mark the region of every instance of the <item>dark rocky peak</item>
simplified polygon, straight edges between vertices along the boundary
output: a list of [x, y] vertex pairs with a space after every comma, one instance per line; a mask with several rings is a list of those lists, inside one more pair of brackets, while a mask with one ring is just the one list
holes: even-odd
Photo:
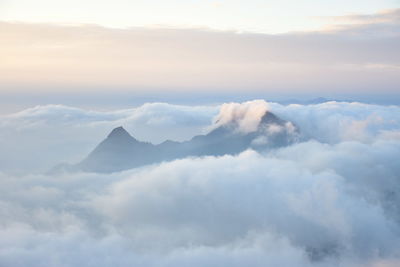
[[128, 137], [133, 137], [121, 126], [114, 128], [109, 134], [107, 138], [111, 138]]
[[261, 119], [260, 124], [259, 126], [267, 124], [276, 124], [281, 125], [285, 123], [285, 121], [279, 118], [274, 114], [272, 112], [266, 111], [266, 112]]
[[138, 141], [133, 137], [121, 126], [120, 127], [114, 128], [107, 137], [106, 140], [113, 141], [122, 141], [120, 142], [127, 141]]

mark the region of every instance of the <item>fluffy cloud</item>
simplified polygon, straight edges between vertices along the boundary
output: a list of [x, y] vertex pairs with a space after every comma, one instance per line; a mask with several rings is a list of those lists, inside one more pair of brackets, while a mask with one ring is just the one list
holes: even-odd
[[[115, 124], [136, 123], [138, 127], [147, 122], [153, 127], [163, 127], [165, 133], [170, 127], [183, 129], [190, 124], [200, 132], [203, 127], [208, 127], [214, 117], [228, 114], [227, 118], [244, 119], [252, 111], [267, 108], [281, 117], [294, 122], [300, 129], [306, 140], [281, 149], [259, 153], [249, 150], [235, 156], [188, 158], [112, 174], [79, 173], [51, 176], [32, 174], [22, 176], [0, 173], [0, 265], [10, 266], [189, 266], [397, 266], [400, 261], [400, 167], [396, 160], [400, 157], [400, 107], [331, 102], [315, 105], [282, 105], [260, 101], [239, 104], [235, 103], [223, 105], [218, 116], [218, 107], [192, 107], [161, 104], [147, 104], [135, 109], [106, 112], [97, 112], [61, 106], [38, 107], [1, 118], [2, 129], [15, 129], [2, 142], [18, 142], [18, 132], [37, 133], [29, 141], [40, 140], [49, 129], [69, 130], [63, 142], [53, 144], [61, 150], [72, 140], [80, 138], [85, 133], [95, 132]], [[49, 153], [43, 148], [39, 156], [49, 157]], [[166, 118], [154, 121], [153, 117]], [[104, 133], [97, 133], [100, 140]]]
[[372, 142], [377, 136], [385, 133], [392, 132], [392, 135], [400, 129], [400, 110], [399, 106], [387, 106], [373, 105], [361, 103], [335, 102], [334, 101], [313, 105], [300, 105], [294, 104], [286, 106], [273, 103], [269, 104], [272, 111], [281, 117], [294, 123], [299, 126], [302, 132], [305, 137], [314, 139], [324, 143], [330, 143], [332, 144], [344, 141], [359, 141], [365, 143]]
[[263, 116], [268, 110], [268, 105], [266, 101], [260, 100], [253, 101], [249, 101], [244, 103], [233, 103], [223, 104], [220, 109], [219, 113], [214, 120], [213, 129], [227, 124], [234, 123], [237, 127], [237, 131], [244, 133], [248, 133], [256, 131], [261, 120]]
[[[386, 158], [399, 157], [400, 144], [380, 141], [373, 146], [359, 143], [345, 143], [337, 145], [324, 145], [317, 142], [302, 143], [267, 155], [261, 155], [252, 151], [247, 151], [237, 156], [209, 157], [198, 159], [185, 159], [111, 175], [77, 174], [58, 177], [33, 176], [21, 178], [2, 176], [1, 183], [1, 237], [0, 262], [8, 266], [22, 266], [28, 262], [35, 262], [37, 266], [72, 266], [78, 262], [83, 266], [105, 266], [112, 264], [143, 266], [206, 265], [217, 266], [244, 265], [263, 266], [267, 263], [285, 266], [336, 266], [341, 263], [347, 266], [356, 266], [382, 260], [392, 260], [398, 257], [399, 201], [390, 193], [400, 186], [398, 179], [399, 167]], [[363, 152], [364, 157], [353, 157], [357, 152]]]

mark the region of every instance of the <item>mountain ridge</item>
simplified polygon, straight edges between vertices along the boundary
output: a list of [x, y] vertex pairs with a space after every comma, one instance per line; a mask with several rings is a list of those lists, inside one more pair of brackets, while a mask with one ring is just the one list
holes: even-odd
[[54, 170], [95, 172], [108, 173], [130, 169], [159, 162], [173, 160], [190, 156], [221, 156], [227, 154], [237, 154], [249, 148], [259, 151], [269, 149], [285, 146], [298, 140], [299, 129], [293, 123], [284, 120], [278, 117], [270, 111], [266, 111], [260, 120], [257, 127], [254, 131], [246, 132], [241, 132], [238, 128], [237, 121], [232, 121], [226, 124], [220, 125], [204, 135], [196, 135], [187, 141], [179, 142], [167, 140], [160, 144], [156, 145], [146, 142], [140, 141], [135, 138], [121, 126], [115, 128], [108, 134], [106, 138], [95, 147], [84, 160], [76, 164], [70, 165], [66, 164], [56, 167]]

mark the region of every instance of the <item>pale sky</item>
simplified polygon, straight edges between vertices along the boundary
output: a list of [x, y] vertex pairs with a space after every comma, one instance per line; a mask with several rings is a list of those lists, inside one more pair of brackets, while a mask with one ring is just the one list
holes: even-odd
[[317, 30], [337, 22], [331, 17], [358, 14], [373, 14], [382, 10], [400, 7], [400, 0], [281, 0], [277, 1], [267, 0], [172, 0], [168, 1], [162, 0], [76, 0], [60, 1], [54, 0], [1, 0], [0, 5], [0, 19], [8, 21], [66, 23], [72, 24], [77, 23], [85, 23], [96, 24], [108, 27], [154, 26], [159, 25], [173, 27], [203, 27], [215, 29], [243, 31], [251, 31], [269, 33], [280, 33], [290, 31]]

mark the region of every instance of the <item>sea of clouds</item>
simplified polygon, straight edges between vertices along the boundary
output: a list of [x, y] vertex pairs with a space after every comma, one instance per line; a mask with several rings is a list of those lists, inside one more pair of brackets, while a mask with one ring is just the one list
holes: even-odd
[[[360, 103], [333, 102], [311, 105], [283, 105], [257, 100], [244, 103], [232, 103], [210, 106], [185, 106], [162, 103], [148, 103], [136, 108], [112, 111], [93, 111], [58, 105], [40, 106], [0, 117], [0, 266], [217, 266], [400, 266], [400, 107], [372, 105]], [[81, 160], [115, 127], [122, 125], [138, 140], [159, 143], [166, 139], [187, 140], [233, 119], [239, 120], [239, 130], [252, 131], [266, 109], [284, 119], [290, 121], [300, 129], [302, 140], [290, 146], [267, 152], [245, 151], [241, 154], [218, 157], [187, 158], [110, 174], [82, 173], [48, 175], [42, 174], [60, 162], [76, 163]]]

